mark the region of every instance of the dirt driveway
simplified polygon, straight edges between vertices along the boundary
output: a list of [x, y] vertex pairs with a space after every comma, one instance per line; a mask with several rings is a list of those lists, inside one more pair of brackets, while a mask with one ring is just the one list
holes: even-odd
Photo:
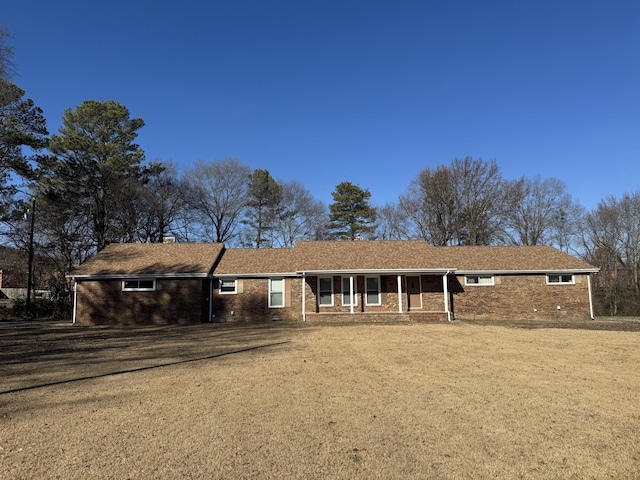
[[529, 328], [460, 324], [414, 325], [303, 326], [272, 324], [263, 326], [208, 325], [127, 329], [72, 327], [46, 327], [0, 330], [0, 479], [155, 478], [355, 479], [450, 478], [640, 478], [640, 332]]

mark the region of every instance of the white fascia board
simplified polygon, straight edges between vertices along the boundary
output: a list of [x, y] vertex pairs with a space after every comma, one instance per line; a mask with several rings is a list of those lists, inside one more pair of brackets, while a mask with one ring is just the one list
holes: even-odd
[[219, 279], [230, 279], [253, 278], [269, 278], [296, 277], [300, 276], [298, 272], [271, 272], [267, 273], [264, 272], [260, 273], [253, 273], [231, 274], [213, 274], [212, 276]]
[[595, 273], [599, 272], [599, 268], [594, 268], [590, 269], [564, 269], [542, 270], [459, 270], [454, 273], [460, 275], [503, 275], [526, 274], [576, 274]]
[[212, 276], [207, 273], [182, 273], [160, 274], [145, 274], [129, 273], [127, 274], [110, 274], [88, 275], [66, 275], [66, 278], [77, 281], [88, 280], [103, 280], [126, 279], [164, 279], [179, 278], [208, 278]]
[[438, 268], [434, 269], [371, 269], [353, 270], [349, 269], [339, 270], [303, 270], [296, 272], [303, 275], [347, 275], [351, 274], [360, 275], [366, 275], [368, 274], [375, 275], [394, 274], [392, 275], [407, 274], [446, 274], [456, 272], [456, 268]]

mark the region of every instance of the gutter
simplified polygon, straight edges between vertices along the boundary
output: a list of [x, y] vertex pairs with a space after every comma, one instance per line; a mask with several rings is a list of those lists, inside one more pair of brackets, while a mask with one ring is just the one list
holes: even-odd
[[159, 274], [124, 273], [120, 273], [118, 274], [109, 274], [87, 275], [75, 275], [71, 274], [64, 276], [68, 279], [71, 279], [75, 281], [90, 280], [104, 280], [127, 279], [160, 279], [183, 278], [209, 278], [211, 275], [207, 273], [181, 273]]

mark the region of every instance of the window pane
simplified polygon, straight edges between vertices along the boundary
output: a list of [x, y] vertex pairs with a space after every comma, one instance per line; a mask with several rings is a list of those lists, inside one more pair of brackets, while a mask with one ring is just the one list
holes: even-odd
[[331, 291], [331, 279], [329, 278], [321, 278], [320, 281], [320, 290], [323, 291]]
[[283, 279], [272, 279], [271, 282], [271, 288], [272, 292], [283, 292]]
[[331, 293], [321, 292], [320, 294], [319, 301], [320, 305], [332, 305], [332, 298]]
[[122, 285], [122, 290], [129, 291], [155, 291], [155, 282], [154, 278], [149, 280], [123, 280]]
[[270, 307], [284, 307], [284, 279], [270, 279]]
[[221, 294], [222, 293], [235, 293], [236, 291], [236, 280], [220, 280], [219, 286]]
[[551, 283], [559, 283], [560, 281], [560, 276], [558, 275], [549, 275], [548, 278], [548, 282]]
[[279, 292], [272, 292], [271, 295], [271, 306], [274, 307], [279, 307], [283, 306], [283, 293]]
[[379, 285], [379, 281], [378, 277], [367, 277], [366, 280], [366, 303], [369, 305], [380, 305]]
[[562, 278], [562, 282], [565, 283], [572, 283], [573, 281], [573, 276], [571, 275], [563, 275]]
[[329, 306], [333, 305], [332, 290], [332, 278], [319, 278], [319, 305], [325, 306]]

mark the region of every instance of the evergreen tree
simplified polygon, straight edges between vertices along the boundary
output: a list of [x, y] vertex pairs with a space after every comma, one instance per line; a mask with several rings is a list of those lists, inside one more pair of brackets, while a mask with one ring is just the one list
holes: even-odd
[[341, 182], [332, 193], [334, 201], [329, 207], [330, 211], [330, 223], [329, 228], [335, 238], [342, 240], [354, 240], [363, 238], [372, 234], [376, 227], [375, 223], [376, 217], [376, 209], [369, 204], [371, 193], [366, 189], [360, 187], [349, 182]]
[[44, 166], [48, 169], [47, 185], [49, 196], [56, 201], [51, 203], [85, 218], [89, 221], [91, 241], [98, 252], [111, 242], [120, 241], [131, 241], [135, 236], [136, 220], [128, 215], [139, 187], [154, 173], [159, 173], [160, 168], [147, 168], [143, 166], [144, 152], [134, 141], [138, 130], [145, 124], [141, 118], [130, 118], [128, 108], [114, 101], [86, 101], [74, 110], [66, 109], [58, 135], [52, 135], [50, 142], [50, 151], [54, 154]]
[[252, 239], [251, 242], [256, 248], [260, 248], [264, 246], [272, 246], [269, 241], [269, 235], [273, 230], [275, 221], [277, 217], [282, 197], [282, 186], [269, 174], [268, 170], [262, 169], [256, 169], [250, 176], [247, 194], [246, 211], [246, 217], [244, 222], [250, 229], [248, 236]]

